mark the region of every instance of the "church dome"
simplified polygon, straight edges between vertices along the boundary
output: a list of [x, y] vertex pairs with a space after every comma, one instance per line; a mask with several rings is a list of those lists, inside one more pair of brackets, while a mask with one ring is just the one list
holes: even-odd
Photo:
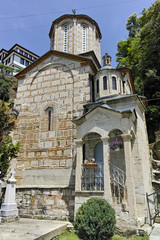
[[85, 52], [94, 51], [99, 61], [100, 62], [101, 62], [101, 58], [100, 41], [102, 37], [99, 27], [95, 20], [86, 15], [80, 14], [79, 15], [75, 14], [67, 14], [58, 18], [52, 22], [52, 25], [49, 33], [50, 41], [50, 49], [69, 53], [77, 55]]

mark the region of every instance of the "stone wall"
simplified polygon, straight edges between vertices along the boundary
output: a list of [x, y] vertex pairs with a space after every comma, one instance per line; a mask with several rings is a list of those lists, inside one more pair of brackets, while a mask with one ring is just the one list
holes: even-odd
[[86, 27], [86, 51], [84, 52], [94, 51], [100, 63], [101, 61], [101, 54], [100, 43], [100, 39], [97, 33], [95, 25], [90, 23], [89, 21], [83, 20], [79, 20], [75, 18], [73, 19], [69, 19], [69, 18], [62, 21], [56, 25], [54, 29], [54, 33], [52, 33], [53, 37], [52, 36], [50, 41], [51, 41], [50, 45], [52, 50], [64, 51], [64, 27], [66, 23], [68, 26], [67, 39], [67, 43], [66, 41], [67, 47], [66, 52], [73, 54], [79, 54], [83, 53], [83, 49], [82, 51], [83, 46], [82, 39], [82, 35], [83, 25], [87, 26]]
[[33, 188], [35, 187], [29, 188], [23, 188], [17, 187], [16, 192], [16, 199], [19, 211], [19, 216], [22, 217], [37, 218], [60, 220], [70, 220], [72, 221], [74, 216], [75, 194], [73, 189], [69, 188], [43, 188], [39, 187]]
[[[13, 166], [16, 171], [17, 184], [29, 185], [25, 180], [28, 175], [25, 171], [29, 172], [30, 178], [32, 175], [34, 179], [30, 179], [30, 185], [49, 185], [56, 186], [55, 182], [50, 177], [49, 169], [53, 169], [52, 176], [55, 175], [58, 180], [59, 187], [64, 186], [64, 181], [61, 182], [62, 177], [58, 178], [57, 173], [58, 170], [65, 169], [65, 186], [67, 186], [74, 182], [72, 172], [74, 161], [74, 141], [76, 133], [75, 127], [71, 120], [83, 114], [83, 105], [91, 100], [90, 99], [89, 73], [93, 71], [87, 65], [83, 66], [78, 62], [55, 56], [51, 56], [26, 75], [23, 79], [19, 80], [17, 93], [17, 97], [15, 101], [15, 108], [20, 112], [17, 121], [17, 127], [14, 131], [13, 137], [15, 141], [20, 140], [21, 142], [21, 146], [20, 153]], [[48, 109], [52, 109], [50, 128], [50, 131], [48, 128]], [[40, 173], [42, 178], [44, 172], [44, 179], [41, 178], [41, 183], [35, 175], [35, 171]], [[46, 176], [50, 181], [46, 183]]]

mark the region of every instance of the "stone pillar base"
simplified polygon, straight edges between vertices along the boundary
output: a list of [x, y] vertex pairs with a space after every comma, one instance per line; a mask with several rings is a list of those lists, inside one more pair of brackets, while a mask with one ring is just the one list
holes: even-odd
[[13, 222], [19, 220], [19, 217], [17, 216], [10, 216], [6, 217], [0, 217], [0, 223], [5, 223], [8, 222], [6, 223]]
[[17, 216], [18, 214], [17, 204], [15, 203], [3, 203], [1, 207], [1, 216], [4, 217], [13, 216]]

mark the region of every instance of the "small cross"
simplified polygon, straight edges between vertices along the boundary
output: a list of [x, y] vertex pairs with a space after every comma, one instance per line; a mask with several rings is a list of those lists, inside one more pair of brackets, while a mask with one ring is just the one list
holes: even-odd
[[72, 11], [75, 16], [76, 13], [76, 9], [73, 9]]

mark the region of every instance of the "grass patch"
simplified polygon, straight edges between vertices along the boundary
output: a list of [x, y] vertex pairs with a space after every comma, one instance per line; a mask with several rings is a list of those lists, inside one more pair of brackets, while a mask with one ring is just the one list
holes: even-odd
[[59, 236], [54, 239], [55, 240], [80, 240], [80, 238], [72, 231], [66, 231], [64, 232]]
[[149, 237], [147, 236], [134, 236], [127, 238], [128, 237], [123, 237], [118, 235], [114, 235], [111, 239], [112, 240], [149, 240]]
[[[54, 239], [55, 240], [82, 240], [72, 231], [66, 231], [64, 232], [59, 236]], [[134, 236], [127, 238], [128, 237], [123, 237], [119, 235], [115, 235], [109, 240], [149, 240], [149, 237], [147, 236]]]

